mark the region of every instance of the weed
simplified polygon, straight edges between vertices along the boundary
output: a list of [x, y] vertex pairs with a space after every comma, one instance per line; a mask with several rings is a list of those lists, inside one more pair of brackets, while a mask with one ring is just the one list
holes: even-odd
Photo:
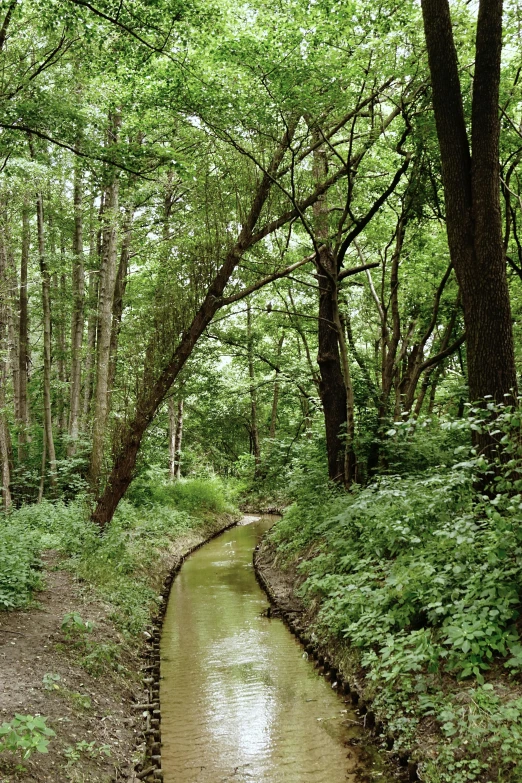
[[102, 643], [90, 642], [87, 646], [87, 652], [79, 660], [80, 665], [90, 674], [94, 676], [99, 676], [105, 669], [111, 669], [120, 672], [126, 671], [119, 661], [120, 657], [120, 651], [118, 645], [109, 643]]
[[19, 752], [24, 760], [28, 759], [34, 752], [48, 754], [48, 746], [51, 738], [55, 736], [55, 732], [46, 725], [46, 717], [16, 714], [13, 719], [0, 725], [0, 752], [10, 751], [15, 753]]
[[84, 621], [80, 614], [76, 612], [65, 613], [61, 626], [63, 632], [65, 637], [69, 640], [84, 636], [84, 634], [91, 633], [94, 627], [90, 621]]
[[95, 741], [88, 742], [85, 740], [76, 742], [75, 745], [67, 746], [64, 750], [64, 754], [67, 759], [68, 766], [75, 764], [84, 756], [93, 759], [102, 756], [110, 757], [111, 753], [109, 745], [105, 744], [96, 747]]
[[50, 691], [59, 691], [60, 689], [61, 676], [59, 674], [47, 673], [43, 676], [42, 684], [45, 690]]

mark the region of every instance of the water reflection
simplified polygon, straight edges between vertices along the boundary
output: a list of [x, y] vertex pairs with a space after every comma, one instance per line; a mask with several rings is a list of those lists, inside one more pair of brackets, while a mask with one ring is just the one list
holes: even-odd
[[256, 582], [251, 563], [253, 549], [264, 531], [272, 524], [273, 518], [259, 518], [232, 530], [202, 548], [186, 562], [173, 585], [165, 622], [162, 643], [162, 765], [166, 783], [216, 783], [250, 781], [261, 783], [337, 783], [356, 780], [357, 759], [346, 745], [355, 732], [342, 702], [306, 660], [300, 646], [279, 620], [269, 620], [261, 615], [268, 602]]

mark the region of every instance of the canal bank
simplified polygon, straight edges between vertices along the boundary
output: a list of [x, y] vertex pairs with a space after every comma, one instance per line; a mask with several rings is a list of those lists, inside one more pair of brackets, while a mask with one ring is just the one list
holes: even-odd
[[[72, 559], [66, 547], [43, 552], [41, 575], [43, 589], [35, 595], [35, 602], [25, 609], [0, 613], [0, 724], [10, 722], [16, 715], [39, 715], [54, 732], [45, 754], [35, 752], [23, 761], [20, 753], [0, 752], [0, 780], [4, 783], [56, 783], [59, 779], [77, 783], [109, 783], [138, 780], [143, 768], [146, 723], [139, 706], [149, 689], [150, 672], [144, 671], [144, 656], [153, 634], [152, 615], [158, 608], [158, 598], [166, 576], [179, 566], [189, 551], [236, 522], [242, 515], [205, 510], [191, 516], [160, 508], [135, 509], [127, 504], [113, 530], [101, 539], [93, 539], [90, 560]], [[77, 509], [61, 506], [44, 509], [46, 530], [54, 523], [77, 549], [90, 529]]]
[[325, 639], [317, 632], [316, 621], [318, 606], [314, 603], [306, 605], [299, 596], [299, 589], [305, 579], [294, 564], [282, 568], [275, 546], [265, 537], [255, 551], [253, 560], [256, 577], [270, 600], [272, 613], [280, 617], [290, 631], [299, 641], [309, 658], [320, 674], [332, 684], [351, 706], [360, 725], [370, 733], [381, 752], [390, 776], [411, 782], [419, 780], [417, 764], [403, 748], [396, 752], [394, 736], [374, 712], [365, 681], [365, 677], [357, 656], [348, 646]]

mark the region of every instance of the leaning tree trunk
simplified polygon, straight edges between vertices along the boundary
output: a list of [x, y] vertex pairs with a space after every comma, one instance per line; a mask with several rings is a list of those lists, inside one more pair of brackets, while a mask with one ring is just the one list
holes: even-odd
[[197, 342], [217, 311], [223, 305], [221, 301], [225, 287], [247, 248], [251, 245], [255, 226], [269, 194], [273, 181], [295, 129], [295, 122], [291, 129], [286, 132], [276, 152], [253, 197], [252, 203], [235, 244], [228, 252], [223, 264], [217, 273], [190, 325], [184, 332], [175, 350], [156, 378], [145, 384], [142, 392], [139, 396], [134, 416], [128, 423], [115, 451], [114, 463], [105, 488], [98, 501], [92, 516], [93, 521], [103, 528], [111, 521], [119, 502], [124, 495], [133, 478], [139, 448], [145, 432], [176, 378], [191, 354]]
[[51, 280], [48, 268], [45, 249], [43, 198], [42, 193], [37, 193], [37, 212], [38, 250], [42, 289], [43, 326], [43, 351], [44, 357], [43, 368], [44, 437], [50, 468], [50, 477], [51, 485], [54, 489], [56, 483], [56, 456], [53, 435], [51, 398], [51, 303], [50, 298]]
[[[446, 223], [450, 253], [461, 292], [467, 343], [469, 393], [471, 401], [479, 401], [489, 394], [498, 403], [504, 402], [516, 392], [517, 384], [515, 368], [510, 302], [506, 273], [506, 262], [502, 239], [499, 178], [499, 144], [500, 126], [498, 105], [502, 35], [502, 0], [480, 0], [477, 27], [471, 125], [471, 152], [468, 139], [448, 0], [422, 0], [425, 33], [432, 84], [434, 110], [441, 157], [446, 209]], [[489, 435], [479, 435], [476, 442], [481, 450], [489, 451], [494, 446]]]

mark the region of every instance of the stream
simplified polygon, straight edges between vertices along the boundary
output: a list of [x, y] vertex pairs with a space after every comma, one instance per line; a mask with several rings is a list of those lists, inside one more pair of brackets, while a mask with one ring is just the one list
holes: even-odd
[[[189, 557], [173, 583], [163, 627], [161, 651], [162, 766], [165, 783], [216, 783], [253, 781], [260, 783], [335, 783], [360, 781], [379, 769], [375, 752], [364, 746], [365, 738], [356, 713], [337, 695], [331, 684], [318, 674], [298, 642], [279, 619], [263, 616], [269, 602], [255, 579], [252, 561], [253, 550], [276, 517], [248, 517], [237, 526], [211, 541]], [[378, 781], [386, 781], [383, 773], [377, 771]]]

